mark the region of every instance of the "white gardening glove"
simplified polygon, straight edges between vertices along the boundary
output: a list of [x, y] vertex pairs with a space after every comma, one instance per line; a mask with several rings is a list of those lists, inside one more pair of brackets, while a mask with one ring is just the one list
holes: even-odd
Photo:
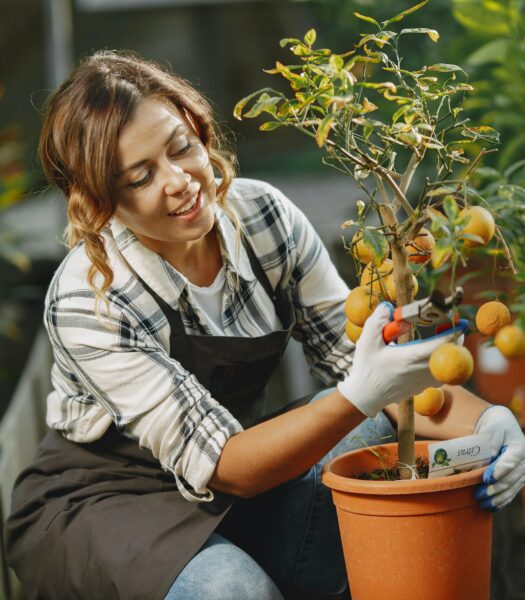
[[456, 332], [464, 333], [469, 323], [461, 319], [455, 327], [425, 340], [418, 340], [404, 344], [385, 344], [382, 334], [383, 327], [392, 320], [393, 308], [389, 302], [382, 302], [367, 320], [356, 346], [352, 367], [349, 375], [337, 386], [342, 395], [368, 417], [373, 418], [378, 412], [391, 403], [397, 403], [423, 391], [427, 387], [441, 385], [430, 373], [428, 365], [431, 353], [443, 344], [453, 340]]
[[496, 405], [490, 407], [483, 412], [477, 423], [475, 433], [480, 434], [489, 434], [491, 438], [492, 460], [489, 466], [483, 473], [483, 484], [476, 489], [475, 496], [480, 502], [480, 507], [493, 511], [498, 510], [509, 504], [525, 484], [525, 437], [517, 421], [511, 411], [503, 406]]

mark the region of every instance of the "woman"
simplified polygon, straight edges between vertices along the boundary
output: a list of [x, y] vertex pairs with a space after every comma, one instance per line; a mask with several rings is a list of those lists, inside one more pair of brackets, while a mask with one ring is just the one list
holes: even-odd
[[[319, 483], [320, 466], [333, 454], [393, 436], [397, 402], [434, 383], [427, 366], [431, 351], [454, 336], [451, 331], [424, 342], [401, 346], [385, 346], [381, 330], [391, 318], [391, 306], [382, 303], [369, 319], [355, 350], [345, 342], [343, 304], [348, 292], [313, 229], [301, 212], [275, 188], [262, 182], [234, 178], [232, 163], [222, 150], [208, 103], [188, 83], [137, 57], [125, 53], [99, 52], [83, 61], [48, 102], [39, 152], [46, 177], [63, 191], [68, 201], [70, 251], [53, 277], [46, 300], [45, 321], [55, 355], [47, 417], [50, 430], [31, 465], [17, 479], [7, 531], [8, 559], [20, 578], [27, 598], [242, 599], [320, 598], [344, 592], [346, 581], [334, 509], [328, 491]], [[418, 417], [417, 430], [420, 435], [449, 438], [480, 431], [495, 432], [495, 453], [508, 446], [490, 473], [498, 482], [480, 488], [484, 503], [491, 509], [511, 501], [522, 481], [525, 442], [510, 412], [488, 405], [460, 387], [447, 387], [447, 405], [440, 422]], [[330, 388], [318, 396], [275, 407], [265, 396], [265, 386], [292, 335], [301, 342], [314, 374]]]

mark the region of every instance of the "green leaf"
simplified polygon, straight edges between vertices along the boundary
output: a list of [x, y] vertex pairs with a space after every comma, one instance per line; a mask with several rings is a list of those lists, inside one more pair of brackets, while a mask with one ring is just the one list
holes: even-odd
[[415, 130], [405, 132], [401, 132], [395, 136], [399, 141], [411, 147], [418, 146], [422, 140], [422, 136]]
[[311, 54], [311, 50], [306, 46], [303, 44], [296, 44], [291, 47], [291, 50], [295, 56], [307, 56]]
[[398, 14], [392, 18], [387, 20], [382, 23], [383, 27], [385, 27], [392, 23], [400, 21], [406, 16], [418, 10], [430, 1], [428, 0], [424, 0], [424, 1]]
[[459, 209], [456, 201], [454, 197], [448, 194], [444, 199], [443, 204], [443, 208], [445, 213], [450, 221], [454, 221], [457, 217], [459, 213]]
[[447, 72], [460, 71], [464, 73], [466, 72], [460, 67], [458, 65], [445, 63], [437, 63], [433, 65], [432, 65], [427, 69], [428, 71]]
[[329, 60], [329, 64], [331, 68], [335, 73], [339, 73], [344, 66], [344, 60], [340, 56], [336, 54], [332, 54]]
[[281, 101], [281, 97], [270, 97], [267, 93], [263, 93], [248, 112], [246, 112], [244, 116], [247, 118], [253, 118], [259, 116], [263, 112], [267, 112], [273, 115], [276, 111], [276, 104]]
[[272, 131], [284, 125], [284, 123], [277, 121], [268, 121], [270, 122], [263, 123], [259, 128], [259, 130], [264, 131]]
[[353, 15], [357, 18], [362, 20], [373, 24], [379, 29], [381, 29], [380, 25], [376, 20], [371, 17], [362, 14], [358, 12], [353, 12]]
[[386, 237], [374, 228], [365, 228], [363, 232], [363, 241], [370, 249], [373, 255], [376, 266], [379, 266], [387, 255], [389, 250], [389, 246]]
[[378, 83], [370, 82], [359, 82], [355, 85], [366, 88], [378, 90], [388, 90], [395, 94], [397, 91], [397, 86], [392, 82], [382, 82]]
[[310, 47], [315, 43], [316, 39], [317, 38], [315, 29], [311, 28], [305, 35], [304, 38], [304, 42]]
[[480, 138], [483, 140], [488, 141], [492, 143], [499, 143], [500, 140], [499, 133], [496, 129], [488, 126], [479, 126], [477, 127], [465, 127], [462, 131], [462, 135], [467, 138], [476, 139]]
[[324, 144], [330, 132], [331, 126], [333, 121], [335, 121], [335, 117], [332, 115], [327, 115], [322, 121], [317, 129], [316, 138], [317, 145], [321, 148]]
[[290, 68], [284, 65], [280, 62], [276, 60], [276, 68], [279, 73], [290, 82], [291, 86], [294, 90], [297, 90], [308, 86], [308, 81], [305, 77], [296, 74], [292, 72]]
[[432, 29], [424, 28], [412, 28], [408, 29], [402, 29], [399, 35], [403, 35], [409, 33], [423, 33], [428, 35], [432, 41], [437, 42], [439, 39], [439, 34], [436, 30]]
[[443, 265], [443, 264], [449, 257], [453, 253], [453, 248], [449, 239], [446, 238], [436, 239], [436, 244], [432, 254], [432, 259], [431, 259], [433, 268], [436, 269]]
[[300, 40], [296, 38], [283, 38], [285, 39], [281, 39], [279, 43], [282, 48], [283, 48], [287, 45], [292, 44], [302, 44], [304, 43]]
[[259, 90], [243, 98], [237, 102], [234, 108], [233, 115], [237, 120], [242, 120], [242, 111], [243, 109], [249, 101], [261, 93], [264, 90]]
[[426, 194], [426, 197], [431, 197], [440, 196], [444, 194], [449, 194], [454, 191], [454, 188], [450, 186], [441, 186], [443, 187], [438, 187], [430, 189]]
[[467, 233], [461, 233], [459, 236], [460, 239], [473, 241], [477, 243], [478, 244], [483, 245], [485, 244], [485, 240], [479, 236], [473, 234]]
[[501, 38], [493, 40], [479, 48], [467, 58], [467, 64], [474, 66], [482, 66], [492, 62], [500, 63], [504, 61], [507, 55], [511, 41], [508, 39]]
[[398, 121], [400, 117], [404, 115], [410, 107], [409, 105], [403, 105], [394, 113], [392, 117], [392, 121], [394, 124]]

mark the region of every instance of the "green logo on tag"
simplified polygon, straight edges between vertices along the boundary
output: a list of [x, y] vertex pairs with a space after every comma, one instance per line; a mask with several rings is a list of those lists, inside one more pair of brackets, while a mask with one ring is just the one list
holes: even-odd
[[435, 451], [434, 456], [434, 462], [432, 466], [434, 467], [437, 465], [445, 466], [449, 466], [450, 462], [448, 455], [445, 449], [441, 448], [439, 448]]

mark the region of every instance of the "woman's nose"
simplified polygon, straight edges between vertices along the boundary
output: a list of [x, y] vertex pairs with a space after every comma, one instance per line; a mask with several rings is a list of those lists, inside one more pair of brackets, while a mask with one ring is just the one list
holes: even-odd
[[176, 196], [184, 192], [191, 182], [191, 175], [185, 172], [181, 167], [174, 165], [169, 165], [163, 174], [164, 180], [164, 191], [166, 195], [172, 196]]

